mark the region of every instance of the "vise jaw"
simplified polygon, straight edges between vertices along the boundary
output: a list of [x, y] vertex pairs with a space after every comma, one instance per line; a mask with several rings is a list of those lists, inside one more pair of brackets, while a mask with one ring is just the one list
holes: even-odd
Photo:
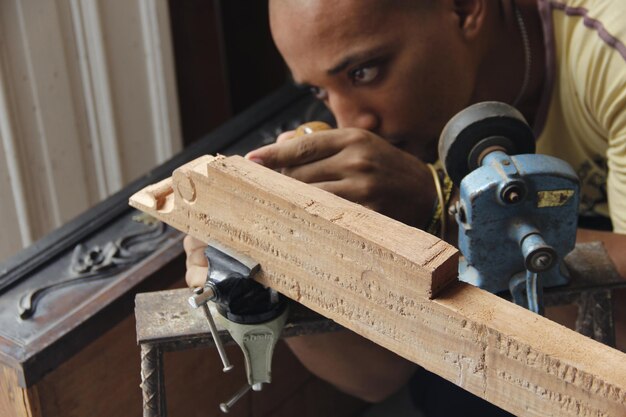
[[224, 372], [230, 371], [232, 367], [227, 357], [215, 324], [213, 315], [208, 306], [209, 302], [213, 302], [218, 313], [214, 316], [230, 334], [232, 338], [242, 349], [245, 361], [247, 384], [225, 403], [220, 404], [220, 409], [226, 414], [237, 400], [250, 390], [260, 391], [265, 383], [271, 383], [271, 366], [274, 347], [279, 339], [287, 317], [287, 302], [275, 290], [264, 287], [251, 278], [260, 268], [259, 264], [245, 255], [235, 252], [216, 242], [210, 242], [205, 251], [209, 266], [207, 278], [204, 288], [194, 289], [195, 294], [189, 298], [189, 304], [195, 308], [203, 307], [216, 346], [224, 365]]

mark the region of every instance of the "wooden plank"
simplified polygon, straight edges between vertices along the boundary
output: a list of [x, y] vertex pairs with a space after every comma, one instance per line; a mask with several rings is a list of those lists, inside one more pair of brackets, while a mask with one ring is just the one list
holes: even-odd
[[145, 189], [131, 198], [132, 205], [153, 215], [181, 230], [205, 241], [216, 240], [259, 261], [262, 269], [255, 279], [274, 288], [293, 299], [462, 387], [517, 415], [625, 416], [626, 412], [626, 355], [616, 350], [605, 346], [477, 288], [452, 281], [456, 273], [456, 251], [438, 239], [317, 189], [281, 175], [238, 157], [204, 157], [175, 170], [172, 179]]
[[[271, 259], [271, 269], [264, 268], [259, 280], [282, 280], [282, 286], [298, 284], [291, 276], [296, 263], [297, 270], [310, 277], [317, 277], [322, 281], [336, 281], [340, 276], [345, 278], [340, 282], [350, 286], [363, 279], [385, 280], [414, 288], [428, 298], [456, 279], [457, 262], [456, 249], [435, 237], [326, 192], [281, 175], [236, 156], [227, 158], [206, 156], [186, 164], [175, 171], [172, 177], [147, 188], [131, 197], [130, 204], [154, 215], [180, 230], [205, 240], [212, 239], [253, 256], [260, 254]], [[352, 276], [357, 262], [368, 266], [357, 276]]]

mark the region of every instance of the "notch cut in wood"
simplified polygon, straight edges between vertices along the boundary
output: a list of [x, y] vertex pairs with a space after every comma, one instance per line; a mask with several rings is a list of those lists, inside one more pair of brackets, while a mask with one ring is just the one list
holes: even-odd
[[140, 191], [131, 198], [132, 205], [201, 240], [215, 240], [258, 261], [262, 269], [255, 279], [354, 331], [507, 410], [519, 415], [626, 416], [626, 356], [617, 350], [607, 347], [475, 287], [456, 282], [457, 254], [455, 249], [439, 239], [318, 189], [286, 177], [239, 157], [207, 157], [189, 163], [176, 170], [171, 179]]

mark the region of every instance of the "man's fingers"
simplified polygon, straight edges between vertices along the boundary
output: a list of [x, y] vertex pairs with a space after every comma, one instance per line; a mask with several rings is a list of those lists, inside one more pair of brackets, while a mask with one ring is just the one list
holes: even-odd
[[186, 264], [187, 268], [194, 266], [208, 267], [208, 262], [204, 252], [205, 247], [206, 249], [206, 243], [202, 248], [198, 248], [190, 252], [187, 252]]
[[345, 167], [341, 153], [339, 153], [323, 159], [307, 164], [286, 168], [281, 171], [283, 174], [306, 183], [317, 183], [340, 180], [346, 176], [344, 171]]
[[193, 287], [199, 287], [204, 286], [207, 277], [208, 269], [208, 262], [204, 253], [204, 249], [206, 248], [207, 244], [187, 234], [183, 241], [183, 246], [187, 256], [186, 259], [186, 271], [185, 278], [188, 286]]
[[186, 235], [183, 241], [183, 246], [186, 253], [188, 254], [197, 249], [206, 247], [208, 245], [200, 240], [199, 240], [190, 235]]
[[280, 143], [293, 138], [295, 134], [295, 130], [291, 130], [293, 131], [287, 131], [282, 133], [277, 137], [276, 142], [276, 143]]
[[286, 140], [259, 148], [247, 154], [245, 158], [258, 162], [271, 169], [290, 167], [313, 162], [328, 157], [337, 153], [344, 147], [341, 142], [341, 134], [338, 134], [336, 130], [330, 130], [310, 134], [305, 136]]
[[350, 180], [344, 179], [337, 181], [327, 181], [312, 183], [311, 185], [336, 195], [343, 198], [351, 201], [361, 203], [357, 199], [357, 193], [352, 189], [354, 184]]
[[189, 287], [203, 287], [205, 284], [207, 278], [208, 268], [200, 266], [189, 266], [186, 271], [185, 278], [186, 282]]

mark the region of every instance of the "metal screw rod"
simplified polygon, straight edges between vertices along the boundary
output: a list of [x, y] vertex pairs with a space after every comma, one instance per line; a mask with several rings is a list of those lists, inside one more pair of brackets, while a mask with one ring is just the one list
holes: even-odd
[[251, 387], [250, 385], [246, 385], [238, 391], [232, 398], [225, 403], [221, 403], [220, 406], [220, 410], [225, 413], [228, 413], [229, 411], [235, 403], [249, 391]]
[[215, 298], [215, 291], [209, 285], [205, 288], [200, 287], [194, 288], [194, 296], [189, 297], [188, 301], [190, 305], [194, 308], [198, 308], [202, 305], [207, 303]]
[[205, 315], [209, 323], [210, 330], [220, 357], [224, 365], [223, 372], [227, 372], [233, 369], [233, 365], [229, 361], [221, 339], [218, 334], [217, 328], [211, 313], [207, 304], [203, 304], [202, 307]]
[[227, 372], [234, 368], [233, 366], [229, 361], [222, 343], [221, 339], [218, 334], [217, 328], [207, 303], [215, 297], [215, 292], [210, 286], [204, 287], [206, 288], [198, 287], [194, 289], [194, 295], [188, 299], [189, 304], [194, 308], [202, 307], [204, 313], [209, 325], [212, 336], [220, 357], [224, 365], [223, 372]]
[[528, 309], [534, 312], [543, 316], [544, 314], [543, 291], [543, 285], [540, 281], [539, 275], [537, 272], [527, 271], [526, 280], [526, 289], [527, 293]]
[[533, 257], [531, 260], [532, 264], [535, 268], [536, 270], [540, 270], [541, 271], [546, 269], [553, 265], [553, 259], [550, 253], [543, 253]]

